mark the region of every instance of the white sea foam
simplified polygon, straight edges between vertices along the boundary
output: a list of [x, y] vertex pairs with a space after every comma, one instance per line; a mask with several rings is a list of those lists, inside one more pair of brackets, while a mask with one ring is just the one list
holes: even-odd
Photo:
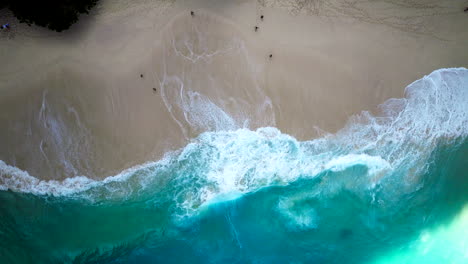
[[[164, 166], [168, 156], [172, 155], [174, 153], [168, 153], [163, 159], [157, 162], [151, 162], [143, 164], [127, 169], [116, 175], [107, 177], [101, 181], [97, 180], [94, 180], [84, 176], [79, 176], [68, 178], [62, 181], [52, 180], [40, 180], [37, 178], [32, 176], [27, 172], [13, 166], [8, 165], [4, 161], [0, 160], [0, 190], [8, 190], [25, 193], [31, 193], [37, 195], [67, 196], [81, 193], [94, 188], [107, 185], [119, 183], [123, 183], [122, 185], [114, 186], [107, 186], [107, 191], [121, 191], [123, 186], [128, 186], [127, 181], [137, 172], [145, 171], [157, 165], [160, 166]], [[145, 185], [145, 179], [141, 179], [138, 184]], [[81, 196], [88, 199], [89, 197]]]
[[379, 172], [383, 170], [391, 169], [391, 165], [385, 160], [378, 156], [371, 156], [364, 154], [348, 154], [350, 155], [340, 156], [337, 158], [333, 159], [325, 165], [325, 168], [334, 171], [342, 171], [350, 167], [357, 165], [362, 165], [366, 166], [369, 170], [369, 174], [374, 174]]
[[[112, 196], [125, 197], [137, 193], [159, 179], [159, 173], [170, 174], [174, 196], [180, 206], [189, 212], [208, 202], [235, 198], [242, 194], [270, 185], [286, 185], [299, 178], [313, 177], [326, 170], [338, 172], [356, 165], [366, 166], [368, 177], [359, 182], [372, 189], [395, 170], [408, 170], [412, 167], [412, 173], [402, 173], [404, 179], [389, 179], [411, 184], [409, 177], [419, 172], [413, 168], [423, 170], [429, 156], [438, 143], [468, 136], [468, 69], [440, 69], [406, 87], [406, 97], [402, 99], [390, 99], [381, 106], [381, 114], [377, 116], [364, 112], [352, 118], [345, 127], [336, 134], [305, 142], [300, 142], [288, 135], [283, 134], [276, 128], [261, 128], [255, 131], [244, 129], [229, 131], [217, 131], [204, 133], [177, 153], [171, 153], [160, 161], [141, 165], [100, 181], [92, 180], [82, 176], [67, 179], [61, 182], [40, 180], [17, 168], [0, 161], [0, 189], [37, 194], [62, 195], [78, 194], [90, 190], [101, 195], [104, 199]], [[296, 222], [300, 225], [313, 227], [314, 222], [298, 216], [289, 217], [299, 217]], [[404, 188], [396, 187], [398, 192], [405, 192]]]
[[51, 194], [59, 196], [66, 195], [85, 190], [90, 188], [97, 183], [95, 181], [83, 176], [68, 178], [60, 182], [53, 180], [48, 181], [40, 180], [28, 174], [28, 173], [13, 166], [9, 166], [0, 160], [0, 190], [10, 190], [18, 192], [24, 192], [36, 194]]

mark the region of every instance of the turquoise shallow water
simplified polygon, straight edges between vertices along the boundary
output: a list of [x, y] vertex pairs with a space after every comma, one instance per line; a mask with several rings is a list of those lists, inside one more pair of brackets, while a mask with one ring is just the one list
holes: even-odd
[[381, 105], [379, 114], [364, 112], [352, 118], [340, 132], [309, 141], [300, 141], [273, 128], [247, 129], [203, 133], [183, 149], [166, 155], [162, 160], [141, 165], [100, 181], [77, 176], [63, 182], [43, 181], [0, 161], [0, 263], [441, 263], [468, 263], [468, 224], [468, 69], [442, 69], [406, 87], [406, 98], [390, 100]]

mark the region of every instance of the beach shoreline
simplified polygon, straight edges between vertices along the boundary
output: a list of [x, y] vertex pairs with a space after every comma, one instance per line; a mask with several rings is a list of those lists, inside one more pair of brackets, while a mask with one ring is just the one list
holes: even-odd
[[[409, 32], [390, 25], [337, 12], [313, 13], [276, 5], [267, 1], [121, 1], [103, 1], [93, 12], [64, 34], [29, 29], [24, 25], [18, 25], [14, 37], [0, 39], [0, 57], [6, 66], [0, 74], [0, 120], [2, 127], [0, 134], [0, 160], [17, 167], [40, 179], [61, 179], [83, 175], [97, 180], [133, 166], [161, 158], [166, 152], [180, 148], [204, 131], [272, 126], [301, 140], [311, 139], [327, 132], [333, 133], [342, 128], [350, 116], [366, 110], [375, 111], [377, 106], [389, 98], [401, 98], [407, 85], [437, 69], [449, 67], [468, 67], [468, 33], [464, 28], [468, 19], [462, 8], [463, 1], [445, 1], [418, 22], [429, 31]], [[394, 7], [408, 16], [425, 8]], [[378, 14], [380, 6], [368, 6], [369, 10]]]

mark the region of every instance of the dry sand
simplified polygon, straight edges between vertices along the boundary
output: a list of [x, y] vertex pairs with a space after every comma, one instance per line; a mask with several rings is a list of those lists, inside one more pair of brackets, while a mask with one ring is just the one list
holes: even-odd
[[366, 110], [375, 110], [377, 105], [392, 97], [402, 97], [406, 85], [438, 68], [468, 66], [468, 15], [463, 12], [465, 1], [403, 0], [370, 1], [358, 0], [189, 0], [183, 1], [117, 0], [103, 0], [89, 16], [85, 16], [70, 30], [60, 34], [16, 24], [9, 15], [4, 13], [0, 20], [14, 22], [11, 32], [0, 34], [0, 57], [2, 64], [0, 75], [0, 159], [27, 171], [34, 176], [45, 179], [60, 179], [80, 175], [99, 178], [115, 174], [123, 169], [151, 160], [157, 160], [166, 152], [180, 148], [197, 135], [205, 131], [246, 127], [276, 126], [284, 132], [303, 140], [316, 137], [319, 130], [333, 132], [342, 127], [350, 115]]

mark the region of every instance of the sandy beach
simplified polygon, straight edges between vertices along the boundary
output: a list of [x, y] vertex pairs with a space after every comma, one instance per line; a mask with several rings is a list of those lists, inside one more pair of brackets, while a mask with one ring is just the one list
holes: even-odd
[[2, 23], [7, 20], [13, 25], [11, 31], [0, 33], [0, 57], [2, 64], [0, 75], [0, 159], [40, 179], [61, 179], [83, 175], [95, 179], [113, 175], [131, 166], [160, 159], [165, 153], [179, 149], [201, 133], [206, 131], [275, 126], [283, 132], [303, 140], [316, 137], [321, 133], [333, 133], [343, 127], [349, 117], [364, 110], [377, 111], [376, 107], [389, 98], [402, 98], [407, 85], [437, 69], [449, 67], [468, 67], [468, 15], [463, 12], [467, 1], [369, 1], [229, 0], [152, 1], [146, 0], [105, 0], [67, 32], [55, 33], [18, 23], [5, 11], [0, 18]]

